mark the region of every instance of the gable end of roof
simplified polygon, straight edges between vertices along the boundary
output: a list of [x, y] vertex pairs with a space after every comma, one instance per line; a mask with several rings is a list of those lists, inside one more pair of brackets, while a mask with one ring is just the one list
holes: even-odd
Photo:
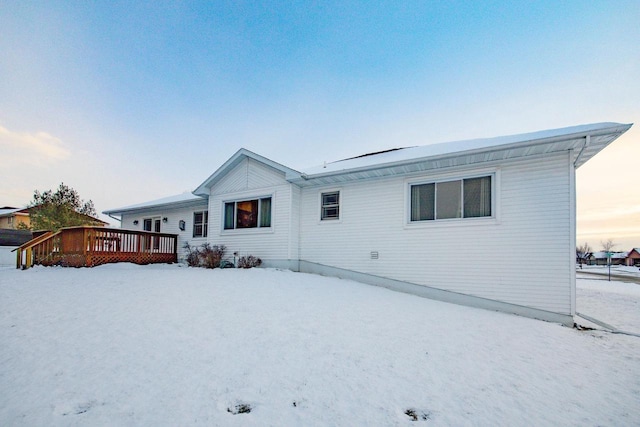
[[239, 150], [193, 191], [193, 194], [200, 196], [208, 196], [210, 188], [230, 171], [246, 158], [254, 160], [283, 173], [286, 179], [300, 177], [301, 173], [262, 156], [243, 148]]

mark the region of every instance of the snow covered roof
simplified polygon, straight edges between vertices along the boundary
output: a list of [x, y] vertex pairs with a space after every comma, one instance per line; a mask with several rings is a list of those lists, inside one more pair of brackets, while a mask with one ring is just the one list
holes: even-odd
[[282, 172], [287, 180], [300, 186], [331, 184], [362, 179], [412, 173], [442, 168], [477, 164], [485, 162], [499, 161], [571, 150], [575, 167], [580, 166], [629, 129], [633, 125], [605, 122], [499, 137], [458, 141], [405, 148], [396, 148], [363, 155], [326, 164], [308, 169], [302, 173], [245, 149], [240, 149], [192, 192], [102, 212], [108, 215], [138, 210], [192, 203], [205, 200], [213, 186], [231, 170], [246, 159], [254, 160]]
[[[613, 252], [611, 256], [612, 259], [623, 259], [627, 257], [628, 253], [629, 252]], [[592, 254], [594, 258], [599, 259], [604, 259], [608, 258], [607, 252], [601, 251], [597, 252], [595, 252]]]
[[631, 127], [631, 124], [608, 123], [597, 123], [585, 125], [498, 137], [458, 141], [388, 150], [338, 161], [311, 168], [304, 171], [300, 178], [291, 180], [300, 185], [314, 183], [327, 184], [359, 179], [409, 173], [447, 167], [466, 165], [564, 151], [573, 150], [573, 162], [577, 168], [583, 164]]
[[26, 208], [2, 208], [4, 209], [0, 209], [0, 216], [6, 216], [11, 215], [16, 213], [20, 213], [22, 211], [26, 211]]
[[103, 214], [107, 215], [120, 214], [127, 212], [147, 209], [159, 207], [185, 205], [193, 204], [199, 202], [206, 203], [208, 200], [199, 196], [186, 192], [181, 194], [158, 199], [114, 209], [103, 211]]

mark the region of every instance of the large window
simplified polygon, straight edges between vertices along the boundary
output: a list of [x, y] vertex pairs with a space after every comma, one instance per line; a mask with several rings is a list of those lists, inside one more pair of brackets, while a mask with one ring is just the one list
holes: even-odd
[[491, 182], [492, 176], [482, 177], [422, 184], [411, 185], [411, 206], [410, 221], [438, 220], [442, 219], [488, 217], [492, 216]]
[[332, 191], [334, 192], [321, 193], [321, 220], [332, 220], [339, 219], [340, 209], [340, 191]]
[[225, 202], [224, 219], [224, 230], [236, 229], [271, 227], [271, 207], [272, 197], [264, 197], [266, 198], [229, 202]]
[[208, 211], [202, 211], [200, 212], [194, 212], [193, 217], [193, 237], [207, 237], [208, 231]]

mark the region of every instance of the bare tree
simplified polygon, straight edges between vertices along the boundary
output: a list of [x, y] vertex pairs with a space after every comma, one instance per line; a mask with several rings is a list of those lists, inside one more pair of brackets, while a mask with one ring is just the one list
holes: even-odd
[[605, 241], [601, 241], [601, 244], [603, 249], [607, 254], [607, 262], [609, 269], [609, 275], [608, 280], [611, 281], [611, 256], [613, 252], [613, 249], [616, 245], [612, 239], [609, 239]]
[[615, 242], [611, 239], [609, 239], [605, 241], [601, 241], [602, 248], [604, 252], [612, 252], [614, 247], [616, 246]]
[[584, 261], [585, 263], [588, 255], [592, 252], [592, 250], [590, 246], [586, 241], [585, 243], [577, 247], [576, 248], [576, 256], [580, 265], [581, 269]]

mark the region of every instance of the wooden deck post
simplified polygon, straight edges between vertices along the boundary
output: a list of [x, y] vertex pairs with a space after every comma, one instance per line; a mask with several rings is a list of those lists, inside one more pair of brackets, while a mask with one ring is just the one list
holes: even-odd
[[30, 247], [26, 249], [26, 256], [25, 265], [27, 269], [31, 267], [32, 265], [33, 260], [32, 259], [32, 248]]
[[178, 260], [178, 236], [176, 236], [173, 238], [174, 256], [174, 262], [177, 262]]
[[85, 265], [90, 266], [91, 266], [91, 264], [88, 253], [89, 249], [90, 241], [89, 243], [87, 228], [83, 228], [82, 239], [83, 257], [85, 261]]

